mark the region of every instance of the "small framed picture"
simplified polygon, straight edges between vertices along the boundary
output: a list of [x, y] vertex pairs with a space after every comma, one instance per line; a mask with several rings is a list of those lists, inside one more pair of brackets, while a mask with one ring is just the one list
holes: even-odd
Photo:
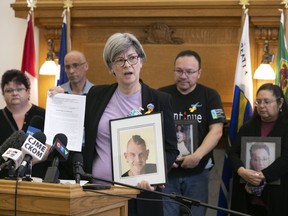
[[135, 186], [141, 181], [145, 180], [152, 184], [162, 184], [166, 183], [165, 164], [162, 118], [162, 113], [155, 113], [153, 114], [136, 116], [119, 119], [110, 120], [110, 128], [112, 152], [113, 176], [114, 181]]
[[[251, 169], [256, 171], [260, 171], [267, 167], [271, 164], [279, 157], [280, 157], [281, 151], [281, 137], [242, 137], [241, 142], [241, 159], [247, 169]], [[278, 180], [271, 183], [272, 184], [280, 184], [280, 179]], [[240, 182], [244, 182], [243, 180]]]
[[179, 156], [183, 156], [182, 157], [190, 154], [194, 152], [194, 151], [198, 146], [198, 128], [197, 130], [198, 125], [196, 120], [189, 120], [181, 121], [177, 120], [179, 121], [175, 121], [175, 127], [177, 139], [177, 147], [180, 153]]

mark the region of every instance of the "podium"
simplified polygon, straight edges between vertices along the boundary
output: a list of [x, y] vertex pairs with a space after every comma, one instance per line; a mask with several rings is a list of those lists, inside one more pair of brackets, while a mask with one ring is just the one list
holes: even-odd
[[[119, 187], [115, 186], [110, 189], [102, 190], [98, 190], [94, 192], [83, 191], [81, 185], [71, 184], [57, 184], [30, 182], [21, 181], [18, 183], [17, 202], [17, 216], [57, 216], [67, 215], [76, 216], [89, 216], [93, 215], [102, 216], [128, 216], [128, 202], [129, 198], [124, 196], [135, 197], [140, 192], [136, 190], [123, 187]], [[0, 215], [14, 215], [15, 193], [16, 181], [12, 180], [0, 180]]]

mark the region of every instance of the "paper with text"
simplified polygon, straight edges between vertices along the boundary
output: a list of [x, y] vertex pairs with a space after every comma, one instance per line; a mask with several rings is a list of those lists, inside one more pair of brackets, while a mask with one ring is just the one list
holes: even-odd
[[65, 134], [68, 138], [67, 147], [70, 151], [76, 151], [80, 152], [82, 148], [83, 137], [84, 131], [84, 119], [85, 111], [86, 97], [82, 95], [67, 94], [59, 93], [54, 96], [47, 96], [46, 109], [44, 129], [44, 132], [47, 138], [46, 144], [52, 145], [54, 136], [59, 133]]

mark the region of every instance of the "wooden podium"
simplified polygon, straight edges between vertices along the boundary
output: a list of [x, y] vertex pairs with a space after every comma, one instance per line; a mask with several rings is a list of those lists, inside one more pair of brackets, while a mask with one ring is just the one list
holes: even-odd
[[[61, 215], [86, 216], [94, 215], [101, 216], [128, 216], [128, 198], [120, 196], [125, 196], [134, 197], [140, 192], [136, 190], [123, 187], [113, 187], [110, 189], [91, 192], [83, 191], [79, 185], [73, 184], [55, 184], [47, 183], [25, 182], [20, 181], [18, 185], [17, 200], [17, 216], [34, 216], [36, 215], [41, 216], [63, 216]], [[15, 193], [16, 181], [12, 180], [0, 180], [0, 215], [14, 215]]]

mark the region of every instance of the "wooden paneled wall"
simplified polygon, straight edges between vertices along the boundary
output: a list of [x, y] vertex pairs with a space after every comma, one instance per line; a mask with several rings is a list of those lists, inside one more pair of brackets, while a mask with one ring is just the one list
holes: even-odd
[[[72, 49], [84, 51], [89, 63], [88, 77], [94, 84], [110, 83], [115, 82], [114, 77], [108, 74], [102, 59], [102, 53], [105, 42], [110, 35], [117, 32], [130, 32], [136, 35], [142, 42], [148, 58], [147, 62], [142, 69], [141, 76], [146, 83], [155, 88], [173, 83], [173, 63], [176, 55], [180, 50], [191, 49], [196, 51], [202, 56], [203, 70], [200, 82], [217, 90], [221, 95], [227, 116], [230, 116], [233, 92], [235, 68], [241, 33], [241, 24], [242, 6], [235, 0], [125, 0], [74, 0], [71, 10], [71, 29]], [[277, 55], [277, 44], [280, 15], [279, 8], [284, 8], [280, 0], [250, 0], [247, 6], [250, 18], [250, 39], [252, 68], [253, 72], [260, 63], [263, 55], [263, 44], [266, 39], [270, 41], [270, 51]], [[39, 27], [40, 37], [40, 55], [39, 66], [45, 61], [47, 50], [47, 40], [52, 37], [55, 42], [55, 48], [59, 50], [59, 43], [61, 32], [63, 0], [38, 0], [34, 13], [35, 25]], [[54, 77], [39, 76], [39, 105], [45, 108], [47, 89], [54, 84]], [[15, 11], [15, 17], [26, 18], [28, 10], [26, 0], [17, 0], [11, 6]], [[264, 82], [254, 81], [254, 92]], [[275, 62], [271, 66], [275, 68]]]

